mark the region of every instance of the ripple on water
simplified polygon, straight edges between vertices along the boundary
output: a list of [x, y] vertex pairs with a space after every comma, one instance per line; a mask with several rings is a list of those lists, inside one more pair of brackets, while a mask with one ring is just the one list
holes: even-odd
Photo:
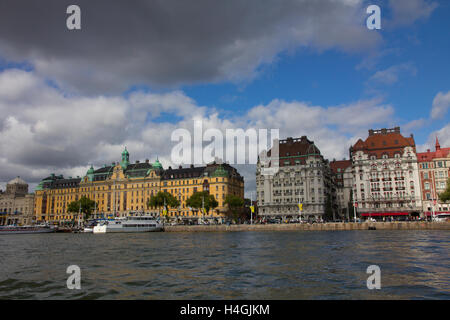
[[[0, 268], [0, 298], [7, 299], [287, 299], [450, 299], [450, 273], [449, 266], [450, 243], [447, 231], [380, 231], [374, 232], [355, 231], [343, 232], [266, 232], [198, 233], [108, 234], [102, 236], [73, 234], [12, 235], [2, 238], [3, 244], [0, 248]], [[375, 292], [366, 289], [366, 268], [372, 264], [380, 265], [382, 275], [382, 289]], [[82, 290], [68, 290], [66, 286], [66, 268], [73, 264], [80, 266], [82, 273]]]

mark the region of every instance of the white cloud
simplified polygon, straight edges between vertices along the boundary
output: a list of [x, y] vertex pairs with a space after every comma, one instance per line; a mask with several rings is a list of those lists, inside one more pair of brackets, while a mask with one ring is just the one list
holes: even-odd
[[431, 118], [435, 120], [440, 118], [446, 115], [447, 112], [450, 107], [450, 91], [446, 92], [448, 93], [440, 92], [434, 97], [431, 113]]
[[387, 85], [391, 85], [397, 83], [401, 74], [405, 74], [416, 75], [417, 70], [412, 64], [408, 63], [403, 63], [405, 64], [395, 65], [383, 70], [377, 72], [369, 79], [369, 83], [373, 83], [375, 82]]
[[428, 138], [426, 143], [417, 147], [418, 151], [423, 152], [427, 151], [427, 148], [434, 152], [435, 148], [436, 136], [439, 140], [439, 141], [441, 148], [449, 148], [450, 146], [450, 124], [446, 125], [440, 129], [429, 134]]
[[393, 18], [388, 22], [388, 26], [396, 27], [399, 26], [405, 26], [410, 25], [419, 20], [427, 19], [438, 6], [437, 2], [433, 1], [423, 0], [389, 0], [389, 5], [392, 11]]
[[[131, 153], [131, 161], [149, 159], [153, 161], [158, 157], [165, 167], [173, 165], [170, 161], [171, 148], [177, 143], [171, 143], [170, 138], [173, 131], [178, 128], [192, 129], [194, 119], [202, 119], [204, 131], [209, 128], [216, 128], [225, 133], [225, 129], [280, 129], [280, 138], [307, 136], [317, 144], [324, 156], [330, 159], [348, 157], [348, 149], [358, 136], [366, 136], [368, 128], [385, 125], [393, 115], [394, 109], [378, 100], [363, 100], [339, 106], [318, 106], [299, 101], [287, 101], [275, 99], [266, 105], [257, 105], [243, 113], [223, 119], [220, 114], [229, 112], [198, 105], [195, 100], [178, 91], [159, 94], [142, 92], [135, 92], [125, 96], [70, 96], [53, 87], [32, 72], [17, 70], [6, 70], [0, 73], [0, 83], [9, 83], [9, 77], [14, 84], [7, 90], [0, 91], [0, 111], [4, 117], [0, 121], [0, 148], [3, 152], [0, 156], [0, 182], [5, 182], [18, 175], [34, 185], [51, 172], [68, 176], [84, 175], [91, 163], [98, 167], [118, 160], [125, 145]], [[239, 166], [246, 178], [247, 190], [254, 187], [255, 166]], [[159, 118], [163, 114], [173, 119], [163, 121]]]

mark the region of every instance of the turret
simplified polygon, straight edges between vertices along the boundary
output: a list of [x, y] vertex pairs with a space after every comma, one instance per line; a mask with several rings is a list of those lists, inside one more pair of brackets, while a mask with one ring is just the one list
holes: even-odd
[[126, 169], [130, 162], [129, 161], [129, 153], [126, 148], [125, 146], [124, 152], [123, 150], [120, 164], [124, 170], [125, 169]]

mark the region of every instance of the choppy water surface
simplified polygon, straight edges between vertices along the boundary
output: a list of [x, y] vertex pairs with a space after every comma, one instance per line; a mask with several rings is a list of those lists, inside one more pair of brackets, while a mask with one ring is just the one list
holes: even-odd
[[[0, 236], [0, 299], [229, 299], [450, 299], [450, 233], [446, 231], [425, 231], [359, 231], [184, 233], [101, 234], [58, 234], [6, 235]], [[66, 268], [70, 265], [78, 265], [81, 269], [81, 290], [69, 290], [66, 286]], [[366, 268], [374, 264], [381, 268], [381, 290], [368, 290], [366, 286]]]

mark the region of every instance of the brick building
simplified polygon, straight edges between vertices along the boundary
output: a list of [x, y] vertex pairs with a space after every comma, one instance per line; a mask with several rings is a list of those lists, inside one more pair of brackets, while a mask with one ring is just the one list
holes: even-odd
[[419, 173], [421, 188], [421, 195], [423, 203], [423, 210], [426, 215], [430, 215], [433, 211], [436, 213], [445, 213], [450, 211], [450, 204], [439, 201], [438, 193], [445, 191], [450, 169], [450, 148], [441, 148], [438, 138], [436, 138], [435, 151], [430, 151], [428, 148], [427, 152], [419, 153], [417, 155], [419, 167]]

